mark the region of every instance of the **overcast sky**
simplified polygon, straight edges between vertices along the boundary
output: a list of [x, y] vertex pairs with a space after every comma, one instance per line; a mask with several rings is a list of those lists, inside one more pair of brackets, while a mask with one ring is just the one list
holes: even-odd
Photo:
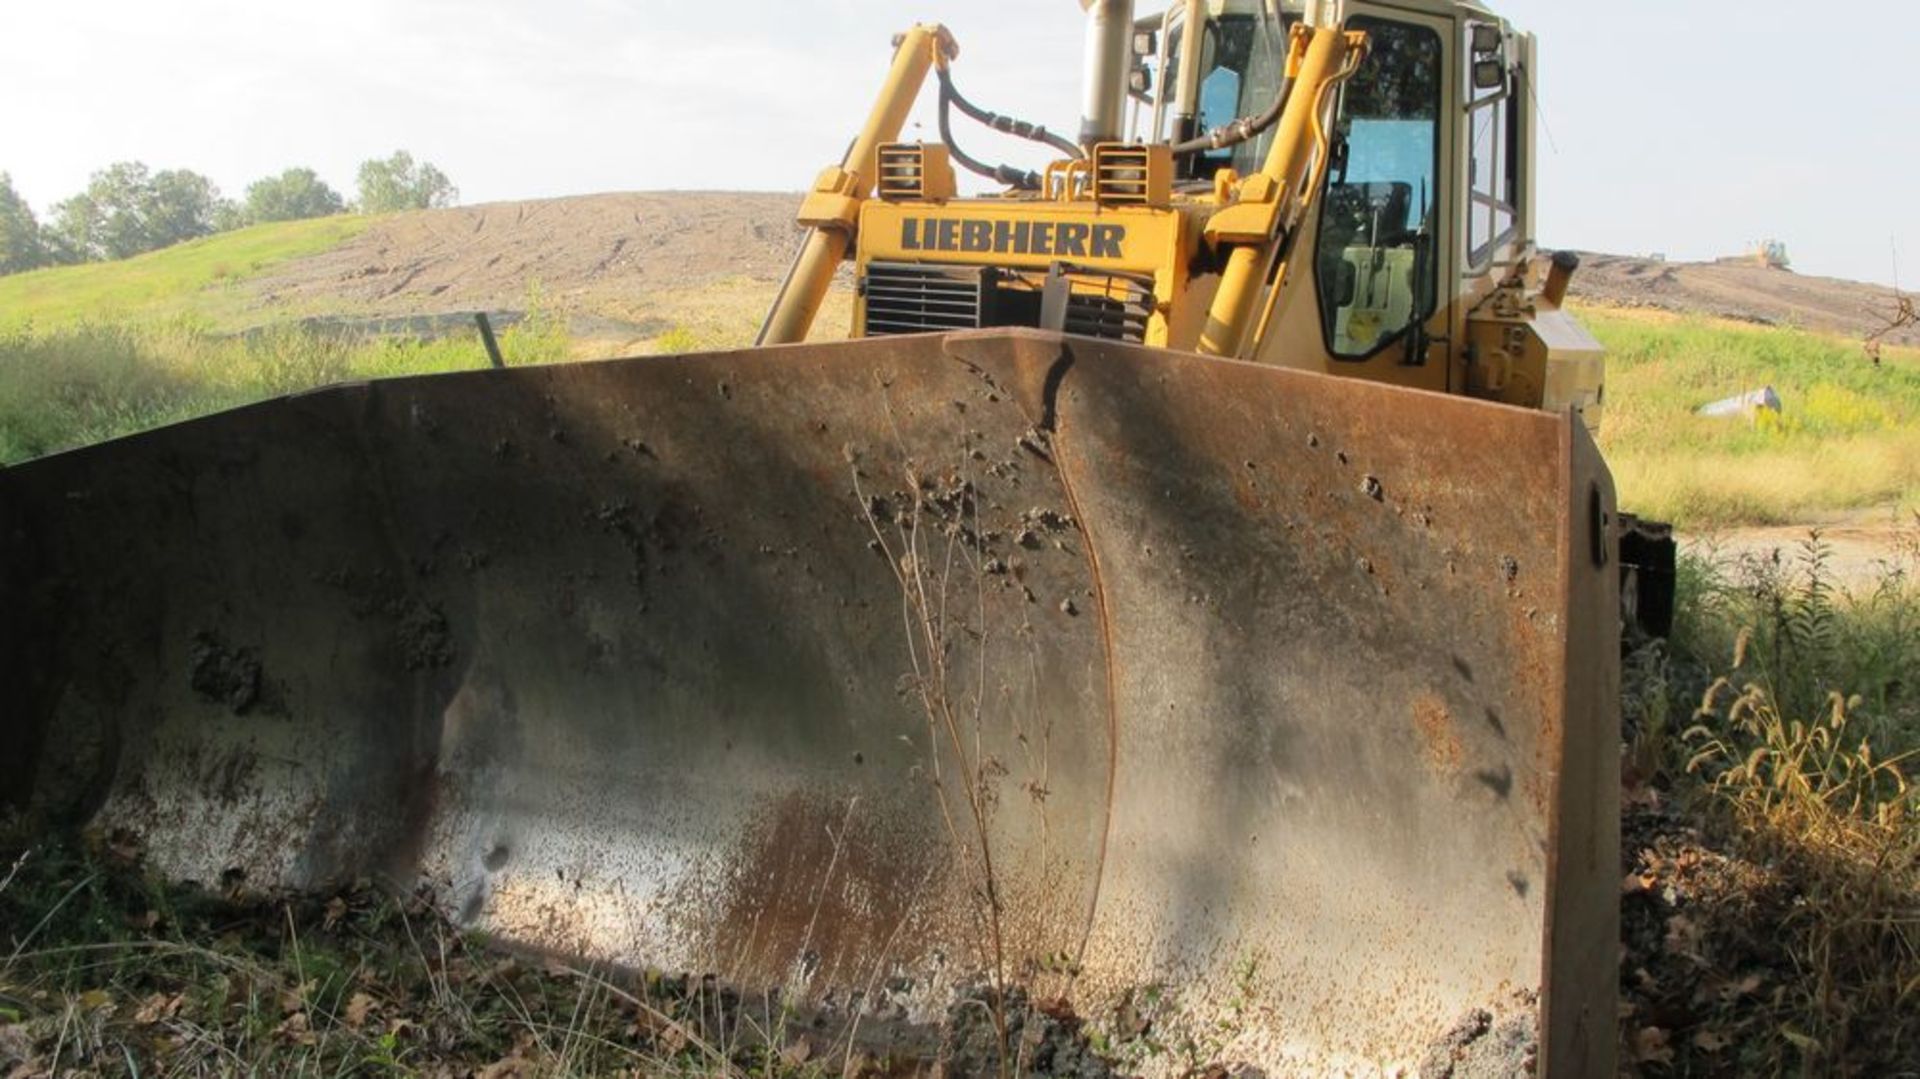
[[[1081, 14], [1074, 0], [745, 0], [693, 4], [651, 0], [163, 0], [9, 0], [0, 48], [0, 169], [42, 214], [108, 162], [131, 159], [206, 172], [229, 194], [289, 165], [308, 165], [349, 195], [358, 162], [404, 148], [446, 170], [469, 202], [609, 191], [679, 188], [798, 191], [846, 146], [887, 66], [890, 34], [917, 19], [945, 21], [963, 45], [956, 78], [980, 103], [1075, 131]], [[1912, 135], [1920, 116], [1920, 23], [1909, 0], [1865, 0], [1837, 9], [1780, 0], [1509, 0], [1494, 6], [1541, 39], [1540, 233], [1543, 244], [1694, 259], [1738, 252], [1763, 236], [1785, 241], [1799, 271], [1890, 283], [1898, 249], [1905, 286], [1920, 281], [1920, 139]], [[975, 133], [967, 146], [1019, 160], [1018, 145]]]

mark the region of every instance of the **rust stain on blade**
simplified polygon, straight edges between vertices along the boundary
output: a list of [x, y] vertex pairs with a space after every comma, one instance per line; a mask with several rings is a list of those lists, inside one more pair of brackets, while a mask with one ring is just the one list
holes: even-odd
[[1430, 767], [1443, 774], [1452, 775], [1458, 772], [1464, 759], [1464, 751], [1454, 728], [1455, 722], [1443, 698], [1430, 691], [1423, 691], [1412, 700], [1411, 719], [1425, 746], [1425, 757]]

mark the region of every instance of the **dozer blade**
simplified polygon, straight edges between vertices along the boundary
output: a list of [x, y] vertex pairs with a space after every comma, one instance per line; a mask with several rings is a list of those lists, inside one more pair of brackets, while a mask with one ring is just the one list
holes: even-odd
[[1187, 1035], [1279, 1074], [1376, 1074], [1413, 1063], [1464, 1014], [1538, 992], [1540, 1075], [1611, 1076], [1617, 885], [1617, 585], [1609, 547], [1610, 479], [1579, 425], [1545, 414], [1283, 370], [1056, 335], [1002, 331], [423, 377], [335, 388], [231, 412], [0, 471], [0, 791], [30, 817], [137, 835], [156, 871], [213, 886], [315, 890], [367, 877], [430, 890], [453, 918], [508, 944], [600, 962], [713, 975], [821, 1014], [937, 1019], [967, 986], [1018, 984], [1104, 1024], [1117, 1007], [1149, 1017], [1165, 1045]]

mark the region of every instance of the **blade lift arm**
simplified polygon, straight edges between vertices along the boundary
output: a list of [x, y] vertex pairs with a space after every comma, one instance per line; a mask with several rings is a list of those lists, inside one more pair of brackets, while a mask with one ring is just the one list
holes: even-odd
[[[1230, 252], [1198, 345], [1200, 353], [1238, 359], [1250, 354], [1269, 323], [1286, 274], [1291, 243], [1317, 195], [1331, 152], [1326, 126], [1336, 88], [1356, 71], [1367, 50], [1366, 35], [1334, 27], [1296, 26], [1288, 60], [1287, 80], [1292, 84], [1282, 107], [1274, 140], [1260, 170], [1244, 178], [1230, 178], [1232, 202], [1210, 218], [1204, 228], [1207, 241]], [[1264, 288], [1267, 300], [1263, 311], [1260, 299]], [[1258, 332], [1252, 331], [1259, 313]]]
[[943, 25], [917, 25], [899, 37], [891, 70], [867, 121], [840, 165], [824, 170], [803, 202], [797, 220], [809, 231], [757, 337], [756, 346], [803, 342], [831, 285], [833, 275], [849, 249], [862, 205], [872, 192], [876, 181], [874, 162], [880, 145], [896, 140], [931, 70], [958, 54], [954, 39]]

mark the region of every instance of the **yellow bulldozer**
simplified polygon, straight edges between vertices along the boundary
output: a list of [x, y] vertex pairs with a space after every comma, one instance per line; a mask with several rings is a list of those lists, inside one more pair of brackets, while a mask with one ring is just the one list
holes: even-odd
[[[213, 887], [270, 893], [375, 878], [430, 895], [453, 919], [508, 946], [614, 966], [705, 974], [858, 1039], [939, 1022], [956, 1001], [1053, 1001], [1121, 1043], [1184, 1044], [1279, 1075], [1405, 1075], [1435, 1059], [1460, 1074], [1612, 1075], [1618, 922], [1618, 670], [1622, 615], [1658, 623], [1671, 546], [1622, 519], [1593, 437], [1605, 398], [1601, 349], [1560, 307], [1574, 262], [1533, 247], [1534, 40], [1467, 0], [1187, 0], [1145, 16], [1126, 0], [1089, 0], [1082, 128], [1071, 138], [980, 107], [959, 91], [957, 43], [938, 25], [903, 33], [878, 102], [851, 149], [804, 197], [805, 242], [753, 349], [336, 385], [0, 471], [0, 800], [30, 821], [130, 836], [155, 872]], [[955, 138], [960, 118], [1058, 155], [1038, 173], [979, 160]], [[806, 342], [822, 300], [849, 263], [856, 294], [850, 341]], [[941, 141], [899, 140], [927, 81], [938, 83]], [[1486, 1064], [1475, 1043], [1518, 1028], [1526, 1045]]]

